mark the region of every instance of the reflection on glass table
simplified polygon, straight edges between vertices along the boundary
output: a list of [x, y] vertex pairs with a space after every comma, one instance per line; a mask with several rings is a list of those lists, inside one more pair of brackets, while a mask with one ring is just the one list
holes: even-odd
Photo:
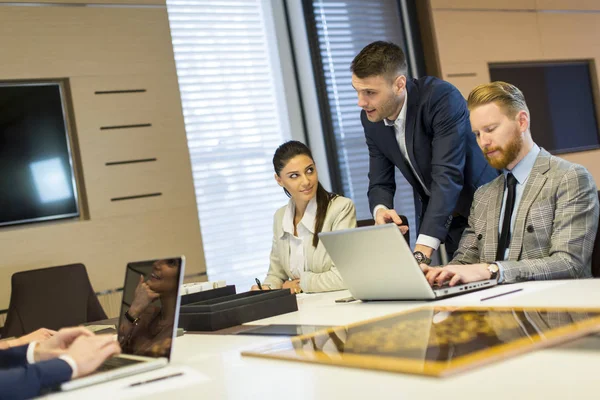
[[243, 325], [247, 329], [237, 332], [237, 334], [246, 335], [282, 336], [294, 336], [311, 334], [320, 331], [331, 328], [331, 326], [323, 325], [290, 324], [272, 324], [268, 325]]
[[481, 308], [471, 307], [464, 308], [428, 307], [341, 327], [337, 327], [302, 336], [295, 337], [279, 343], [243, 352], [242, 355], [319, 363], [362, 368], [440, 376], [453, 373], [492, 361], [559, 343], [594, 332], [600, 331], [600, 309]]

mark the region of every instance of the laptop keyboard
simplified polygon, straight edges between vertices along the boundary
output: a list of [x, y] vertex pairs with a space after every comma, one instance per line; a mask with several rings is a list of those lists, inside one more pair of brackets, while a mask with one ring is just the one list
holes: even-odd
[[118, 368], [140, 363], [144, 361], [120, 357], [113, 357], [108, 359], [102, 364], [100, 366], [97, 371], [100, 372], [109, 371]]
[[432, 287], [434, 290], [447, 288], [450, 287], [449, 282], [450, 282], [449, 280], [444, 282], [440, 285], [437, 284], [437, 283], [433, 286]]

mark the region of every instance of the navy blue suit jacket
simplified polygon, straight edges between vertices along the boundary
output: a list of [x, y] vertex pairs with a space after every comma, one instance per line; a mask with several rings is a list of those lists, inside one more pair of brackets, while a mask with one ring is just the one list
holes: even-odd
[[392, 209], [395, 190], [395, 167], [399, 168], [414, 190], [418, 233], [437, 238], [444, 243], [454, 215], [468, 217], [475, 190], [480, 186], [494, 179], [500, 173], [486, 162], [471, 129], [466, 102], [460, 92], [448, 82], [432, 77], [424, 77], [407, 81], [406, 89], [408, 94], [405, 135], [408, 156], [417, 173], [432, 196], [427, 195], [402, 155], [396, 140], [394, 126], [387, 127], [383, 121], [373, 123], [368, 120], [365, 111], [361, 111], [361, 121], [363, 125], [370, 157], [368, 197], [371, 210], [380, 203]]
[[70, 380], [72, 374], [72, 370], [68, 363], [60, 359], [55, 359], [33, 364], [28, 364], [26, 359], [27, 345], [0, 351], [0, 399], [28, 399], [39, 395], [42, 389], [46, 389], [51, 388], [63, 382]]

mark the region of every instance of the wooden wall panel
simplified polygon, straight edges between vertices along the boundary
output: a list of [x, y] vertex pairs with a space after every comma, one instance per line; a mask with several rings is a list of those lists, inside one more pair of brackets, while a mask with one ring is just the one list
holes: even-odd
[[34, 76], [38, 78], [58, 77], [146, 74], [159, 72], [172, 73], [175, 69], [170, 33], [166, 8], [57, 7], [13, 6], [2, 6], [0, 10], [0, 48], [2, 48], [2, 63], [1, 70], [3, 79], [28, 79]]
[[84, 149], [82, 153], [86, 155], [86, 176], [90, 176], [98, 169], [104, 166], [106, 162], [113, 162], [131, 159], [138, 159], [158, 157], [163, 160], [167, 157], [176, 157], [189, 162], [189, 157], [185, 157], [181, 152], [187, 152], [186, 145], [178, 140], [170, 140], [177, 131], [168, 130], [159, 124], [153, 124], [153, 126], [146, 128], [124, 129], [96, 133], [99, 137], [94, 140], [89, 140], [84, 143]]
[[434, 21], [438, 44], [441, 67], [443, 74], [446, 65], [466, 64], [486, 62], [503, 61], [530, 60], [538, 59], [541, 55], [541, 48], [537, 30], [535, 13], [483, 12], [434, 11]]
[[11, 0], [9, 1], [0, 1], [0, 4], [5, 3], [11, 3], [34, 4], [44, 3], [61, 4], [72, 4], [76, 5], [85, 4], [103, 4], [114, 5], [117, 3], [123, 5], [166, 5], [166, 0], [121, 0], [117, 1], [113, 0], [48, 0]]
[[478, 0], [431, 0], [432, 8], [455, 9], [482, 9], [505, 10], [534, 10], [536, 5], [536, 0], [484, 0], [486, 1]]
[[600, 57], [600, 13], [540, 13], [538, 16], [538, 25], [540, 33], [542, 46], [544, 55], [549, 58], [562, 59], [577, 58], [582, 59], [587, 59]]
[[[2, 49], [0, 76], [4, 80], [58, 79], [65, 82], [70, 94], [72, 133], [78, 149], [78, 173], [85, 184], [85, 195], [89, 219], [75, 219], [0, 228], [0, 309], [7, 307], [10, 294], [10, 276], [17, 271], [78, 262], [86, 264], [93, 286], [97, 291], [121, 287], [126, 262], [185, 254], [188, 260], [187, 275], [206, 272], [191, 169], [166, 9], [162, 0], [124, 0], [125, 7], [110, 4], [100, 7], [13, 5], [0, 4], [0, 45]], [[161, 192], [162, 196], [114, 202], [110, 198], [147, 193]], [[102, 126], [149, 123], [148, 127], [102, 131]], [[108, 166], [107, 162], [131, 160], [156, 157], [155, 162]], [[144, 89], [143, 93], [96, 95], [96, 91], [119, 90]]]
[[572, 11], [580, 10], [584, 11], [595, 10], [600, 10], [600, 2], [597, 0], [536, 0], [536, 8], [539, 10], [574, 10]]
[[[72, 78], [70, 82], [77, 129], [80, 134], [79, 144], [83, 158], [83, 173], [88, 187], [90, 215], [95, 218], [102, 218], [129, 213], [147, 212], [152, 209], [160, 209], [170, 205], [176, 207], [196, 204], [188, 150], [186, 143], [177, 82], [174, 76], [166, 77], [158, 75]], [[111, 198], [144, 194], [160, 192], [162, 196], [137, 201], [111, 202]], [[106, 163], [154, 158], [154, 162], [107, 166]], [[123, 126], [147, 123], [152, 126], [102, 130], [101, 127]], [[95, 93], [127, 90], [145, 90], [137, 93]]]
[[[100, 127], [111, 125], [143, 123], [147, 122], [169, 124], [174, 131], [184, 129], [177, 78], [172, 74], [164, 75], [160, 74], [148, 75], [141, 74], [129, 75], [122, 74], [118, 76], [75, 77], [70, 79], [72, 95], [75, 101], [75, 109], [77, 117], [88, 125], [87, 129], [100, 131]], [[146, 92], [130, 93], [115, 93], [95, 94], [96, 92], [127, 91], [131, 90], [142, 90]]]
[[488, 65], [486, 62], [480, 62], [478, 63], [473, 63], [469, 64], [465, 63], [455, 64], [448, 64], [444, 66], [442, 78], [456, 86], [466, 99], [472, 89], [479, 84], [490, 81]]
[[[146, 213], [153, 210], [157, 211], [172, 207], [196, 206], [193, 190], [190, 180], [178, 178], [174, 171], [187, 167], [188, 163], [180, 162], [175, 156], [170, 159], [160, 159], [154, 162], [106, 167], [92, 179], [88, 181], [89, 211], [91, 219], [95, 220], [123, 215], [130, 215], [140, 213]], [[126, 197], [146, 195], [161, 193], [161, 195], [137, 199], [110, 200]]]

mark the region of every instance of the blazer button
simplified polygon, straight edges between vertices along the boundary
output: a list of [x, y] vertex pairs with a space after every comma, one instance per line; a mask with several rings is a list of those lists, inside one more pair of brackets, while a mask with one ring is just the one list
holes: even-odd
[[477, 237], [478, 240], [481, 240], [482, 238], [482, 234], [479, 234]]
[[534, 227], [531, 225], [530, 225], [526, 227], [527, 231], [527, 232], [531, 233], [534, 232]]

